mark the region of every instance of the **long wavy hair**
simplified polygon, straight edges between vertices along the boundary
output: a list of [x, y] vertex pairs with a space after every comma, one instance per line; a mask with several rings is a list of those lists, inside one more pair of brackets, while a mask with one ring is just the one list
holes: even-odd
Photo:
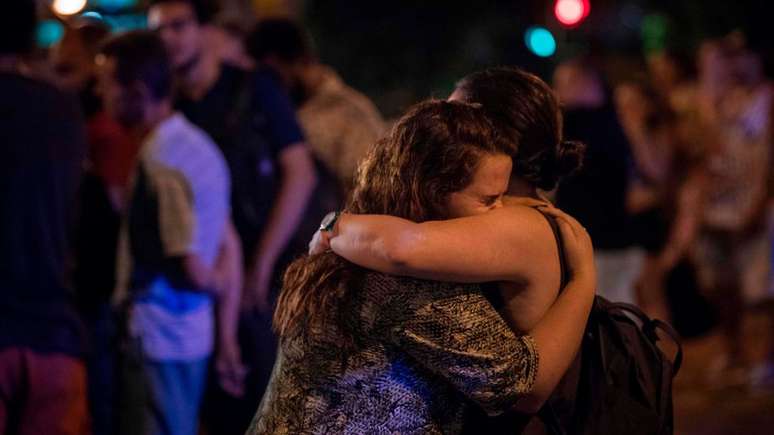
[[[359, 167], [354, 189], [345, 207], [345, 212], [361, 214], [387, 214], [418, 222], [445, 218], [448, 196], [469, 186], [482, 155], [499, 153], [511, 155], [515, 152], [510, 143], [501, 140], [480, 106], [465, 103], [440, 101], [435, 100], [418, 104], [409, 110], [397, 123], [386, 137], [373, 146]], [[320, 328], [338, 327], [342, 334], [342, 346], [354, 341], [352, 328], [348, 327], [348, 290], [353, 287], [363, 270], [331, 252], [299, 258], [290, 265], [284, 275], [283, 287], [274, 316], [274, 327], [283, 340], [290, 337], [307, 336]]]

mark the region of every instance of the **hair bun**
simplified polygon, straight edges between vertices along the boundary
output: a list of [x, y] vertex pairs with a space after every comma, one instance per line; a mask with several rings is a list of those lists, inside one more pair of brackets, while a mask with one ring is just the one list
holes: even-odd
[[570, 175], [577, 171], [582, 166], [586, 149], [586, 145], [584, 143], [577, 141], [571, 141], [563, 140], [557, 148], [556, 157], [556, 167], [557, 177], [562, 178]]
[[562, 178], [569, 176], [581, 168], [586, 150], [586, 145], [578, 141], [572, 141], [562, 140], [556, 147], [553, 155], [546, 155], [539, 178], [537, 185], [540, 189], [547, 190], [553, 190]]

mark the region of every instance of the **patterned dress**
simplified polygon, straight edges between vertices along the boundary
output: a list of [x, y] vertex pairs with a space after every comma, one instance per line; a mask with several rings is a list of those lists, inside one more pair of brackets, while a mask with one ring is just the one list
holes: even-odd
[[480, 286], [454, 284], [395, 277], [369, 272], [362, 281], [362, 288], [352, 291], [343, 313], [358, 337], [354, 346], [342, 346], [341, 334], [332, 321], [329, 330], [318, 331], [306, 338], [287, 339], [283, 341], [270, 384], [247, 434], [437, 434], [459, 433], [468, 405], [474, 402], [490, 415], [497, 415], [510, 409], [520, 397], [531, 390], [537, 372], [538, 356], [534, 342], [530, 336], [515, 336], [482, 293]]

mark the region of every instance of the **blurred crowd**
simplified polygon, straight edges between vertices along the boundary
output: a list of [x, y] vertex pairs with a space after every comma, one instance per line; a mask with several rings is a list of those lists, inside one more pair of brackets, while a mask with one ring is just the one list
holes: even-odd
[[[260, 401], [275, 360], [276, 339], [271, 329], [272, 309], [285, 265], [303, 252], [326, 212], [340, 209], [361, 158], [387, 127], [375, 105], [318, 59], [308, 31], [290, 19], [265, 19], [250, 28], [209, 15], [190, 0], [153, 0], [147, 12], [149, 31], [115, 36], [101, 21], [87, 17], [68, 20], [63, 38], [46, 53], [47, 62], [28, 62], [35, 25], [33, 1], [21, 0], [0, 21], [0, 167], [0, 275], [0, 434], [45, 433], [149, 433], [194, 434], [200, 429], [213, 434], [243, 434]], [[774, 320], [772, 266], [772, 83], [765, 77], [762, 60], [738, 34], [704, 42], [692, 56], [663, 51], [646, 57], [643, 70], [614, 86], [594, 58], [576, 58], [558, 65], [552, 81], [565, 110], [564, 137], [588, 144], [583, 170], [550, 194], [560, 208], [578, 218], [594, 240], [600, 295], [639, 305], [652, 316], [672, 322], [685, 337], [698, 336], [718, 326], [727, 344], [707, 366], [707, 382], [774, 386], [774, 360], [751, 368], [741, 347], [741, 321], [746, 310], [762, 310]]]
[[765, 77], [762, 56], [748, 47], [742, 34], [733, 33], [723, 38], [703, 41], [692, 56], [670, 51], [655, 52], [642, 61], [642, 69], [611, 86], [594, 59], [575, 59], [559, 65], [554, 74], [554, 87], [565, 107], [565, 135], [588, 143], [585, 167], [579, 175], [558, 188], [556, 204], [582, 221], [594, 240], [600, 293], [613, 300], [638, 304], [652, 316], [673, 323], [685, 338], [701, 335], [716, 326], [722, 333], [725, 345], [714, 361], [707, 361], [706, 381], [712, 386], [744, 385], [771, 388], [774, 377], [773, 354], [765, 364], [751, 364], [742, 346], [742, 322], [746, 312], [762, 313], [774, 322], [771, 302], [774, 286], [771, 273], [772, 223], [772, 83]]

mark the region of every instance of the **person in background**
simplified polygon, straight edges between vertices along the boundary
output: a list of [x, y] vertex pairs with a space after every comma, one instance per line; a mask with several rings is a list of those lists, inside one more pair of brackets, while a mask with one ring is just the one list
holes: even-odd
[[556, 193], [556, 206], [576, 218], [587, 228], [595, 247], [595, 261], [598, 272], [598, 294], [616, 302], [636, 303], [634, 285], [639, 276], [644, 256], [642, 250], [637, 247], [630, 228], [630, 217], [626, 205], [631, 176], [632, 152], [629, 142], [620, 125], [613, 105], [608, 96], [602, 75], [585, 60], [578, 59], [562, 63], [554, 73], [554, 85], [558, 98], [565, 108], [564, 121], [564, 136], [570, 140], [578, 140], [588, 145], [583, 168], [576, 174], [560, 184]]
[[[694, 248], [694, 260], [698, 263], [700, 283], [717, 306], [721, 330], [725, 339], [725, 348], [720, 351], [717, 360], [708, 365], [708, 380], [715, 386], [747, 382], [747, 363], [742, 342], [742, 321], [746, 306], [764, 299], [767, 294], [770, 247], [766, 229], [768, 206], [771, 198], [772, 154], [771, 124], [772, 104], [772, 86], [763, 77], [760, 59], [753, 53], [747, 50], [737, 36], [705, 43], [700, 53], [700, 104], [706, 151], [708, 177], [705, 202], [699, 211], [702, 221], [700, 236]], [[771, 374], [762, 373], [762, 378], [771, 378]]]
[[0, 434], [19, 434], [84, 435], [90, 433], [88, 414], [83, 327], [77, 315], [68, 282], [67, 264], [71, 253], [70, 233], [86, 142], [82, 116], [76, 100], [53, 86], [26, 76], [24, 58], [32, 52], [36, 25], [36, 1], [18, 0], [4, 5], [0, 20], [0, 129], [2, 135], [0, 150], [0, 298]]
[[109, 28], [101, 21], [89, 18], [79, 18], [66, 23], [64, 36], [52, 49], [50, 54], [58, 85], [64, 89], [78, 94], [86, 120], [89, 145], [87, 167], [89, 175], [93, 175], [104, 185], [113, 208], [118, 212], [123, 208], [128, 182], [139, 145], [135, 143], [124, 129], [104, 112], [96, 87], [96, 71], [95, 58], [101, 44], [110, 34]]
[[237, 17], [225, 16], [217, 16], [214, 21], [214, 25], [209, 29], [208, 40], [212, 47], [219, 55], [222, 62], [239, 68], [245, 70], [254, 70], [256, 66], [254, 60], [247, 51], [246, 40], [249, 34], [249, 29]]
[[[652, 317], [670, 322], [674, 310], [683, 311], [674, 321], [682, 333], [694, 334], [708, 323], [698, 315], [699, 305], [704, 301], [697, 298], [699, 293], [687, 294], [691, 288], [695, 289], [692, 270], [688, 261], [690, 250], [697, 237], [701, 217], [694, 211], [700, 208], [707, 174], [702, 160], [696, 159], [680, 138], [678, 117], [653, 89], [646, 84], [631, 82], [619, 85], [616, 89], [616, 104], [622, 125], [632, 146], [634, 161], [634, 175], [627, 198], [627, 207], [632, 216], [632, 232], [646, 253], [645, 263], [637, 283], [637, 303]], [[682, 279], [681, 297], [675, 302], [692, 305], [688, 307], [669, 306], [667, 300], [667, 284], [676, 279]]]
[[385, 132], [384, 121], [375, 105], [366, 96], [345, 84], [339, 75], [330, 67], [320, 63], [315, 52], [310, 38], [301, 26], [289, 19], [277, 18], [260, 21], [252, 33], [248, 42], [250, 53], [258, 62], [268, 66], [279, 75], [298, 107], [298, 117], [314, 155], [324, 164], [325, 168], [336, 176], [345, 193], [351, 189], [357, 165], [369, 149]]
[[112, 435], [115, 381], [115, 326], [110, 303], [111, 293], [115, 286], [115, 264], [121, 213], [124, 207], [130, 175], [139, 145], [121, 125], [106, 114], [96, 90], [96, 57], [100, 45], [109, 35], [109, 29], [100, 21], [92, 19], [74, 19], [66, 24], [64, 36], [52, 49], [50, 55], [58, 83], [62, 88], [78, 94], [85, 117], [88, 143], [85, 172], [80, 190], [74, 246], [75, 251], [73, 280], [78, 300], [79, 311], [87, 325], [90, 343], [87, 362], [92, 430], [97, 435]]
[[240, 344], [243, 358], [249, 369], [244, 397], [240, 398], [214, 388], [205, 419], [213, 431], [221, 434], [244, 433], [267, 384], [275, 361], [277, 341], [270, 325], [276, 291], [274, 284], [280, 272], [281, 258], [301, 222], [316, 181], [314, 163], [296, 119], [294, 107], [276, 74], [267, 68], [248, 71], [223, 63], [216, 53], [204, 49], [205, 30], [209, 28], [207, 12], [194, 0], [153, 0], [148, 10], [148, 25], [161, 37], [170, 53], [179, 91], [176, 96], [176, 107], [189, 119], [212, 137], [227, 159], [232, 179], [232, 216], [241, 241], [246, 269], [243, 314], [240, 323]]
[[[768, 158], [763, 164], [756, 162], [754, 167], [757, 177], [751, 187], [759, 193], [753, 204], [750, 221], [746, 229], [753, 239], [760, 236], [762, 246], [755, 252], [755, 256], [747, 267], [743, 266], [742, 287], [746, 307], [762, 308], [768, 319], [770, 326], [774, 326], [774, 281], [772, 281], [772, 223], [774, 200], [774, 84], [764, 73], [762, 55], [747, 46], [734, 61], [734, 75], [739, 87], [737, 98], [741, 99], [740, 118], [744, 125], [749, 148], [753, 147], [762, 159]], [[766, 360], [751, 369], [748, 381], [752, 387], [772, 389], [774, 385], [774, 344], [770, 344]]]
[[249, 51], [259, 64], [275, 72], [296, 104], [297, 114], [315, 160], [318, 179], [316, 187], [296, 236], [291, 243], [292, 257], [286, 258], [287, 264], [304, 251], [326, 213], [342, 207], [347, 193], [351, 187], [357, 165], [366, 152], [381, 136], [384, 123], [376, 107], [363, 95], [343, 83], [341, 79], [331, 68], [319, 63], [313, 50], [311, 38], [296, 22], [285, 18], [274, 18], [260, 21], [253, 30], [248, 39]]
[[96, 80], [94, 58], [97, 53], [99, 45], [110, 32], [108, 28], [98, 20], [86, 18], [79, 18], [65, 23], [63, 36], [51, 49], [49, 54], [51, 63], [54, 71], [56, 84], [65, 90], [77, 93], [87, 118], [98, 112], [101, 108], [101, 101], [95, 91]]
[[647, 58], [647, 70], [653, 92], [680, 117], [684, 112], [693, 110], [693, 104], [696, 94], [695, 69], [692, 65], [692, 57], [687, 56], [683, 53], [673, 50], [668, 49], [650, 54]]
[[222, 322], [216, 332], [214, 302], [218, 305], [217, 316], [236, 318], [240, 288], [221, 288], [217, 271], [222, 260], [221, 246], [233, 246], [234, 235], [229, 222], [229, 174], [224, 158], [210, 138], [172, 108], [172, 67], [161, 39], [151, 32], [135, 31], [116, 37], [103, 46], [100, 57], [99, 85], [107, 112], [129, 130], [142, 144], [125, 217], [118, 263], [119, 276], [115, 297], [117, 305], [126, 307], [128, 334], [137, 352], [146, 394], [143, 398], [145, 409], [142, 421], [135, 421], [134, 433], [193, 435], [197, 433], [199, 406], [205, 388], [209, 361], [217, 343], [217, 355], [232, 353], [236, 346], [235, 329]]

